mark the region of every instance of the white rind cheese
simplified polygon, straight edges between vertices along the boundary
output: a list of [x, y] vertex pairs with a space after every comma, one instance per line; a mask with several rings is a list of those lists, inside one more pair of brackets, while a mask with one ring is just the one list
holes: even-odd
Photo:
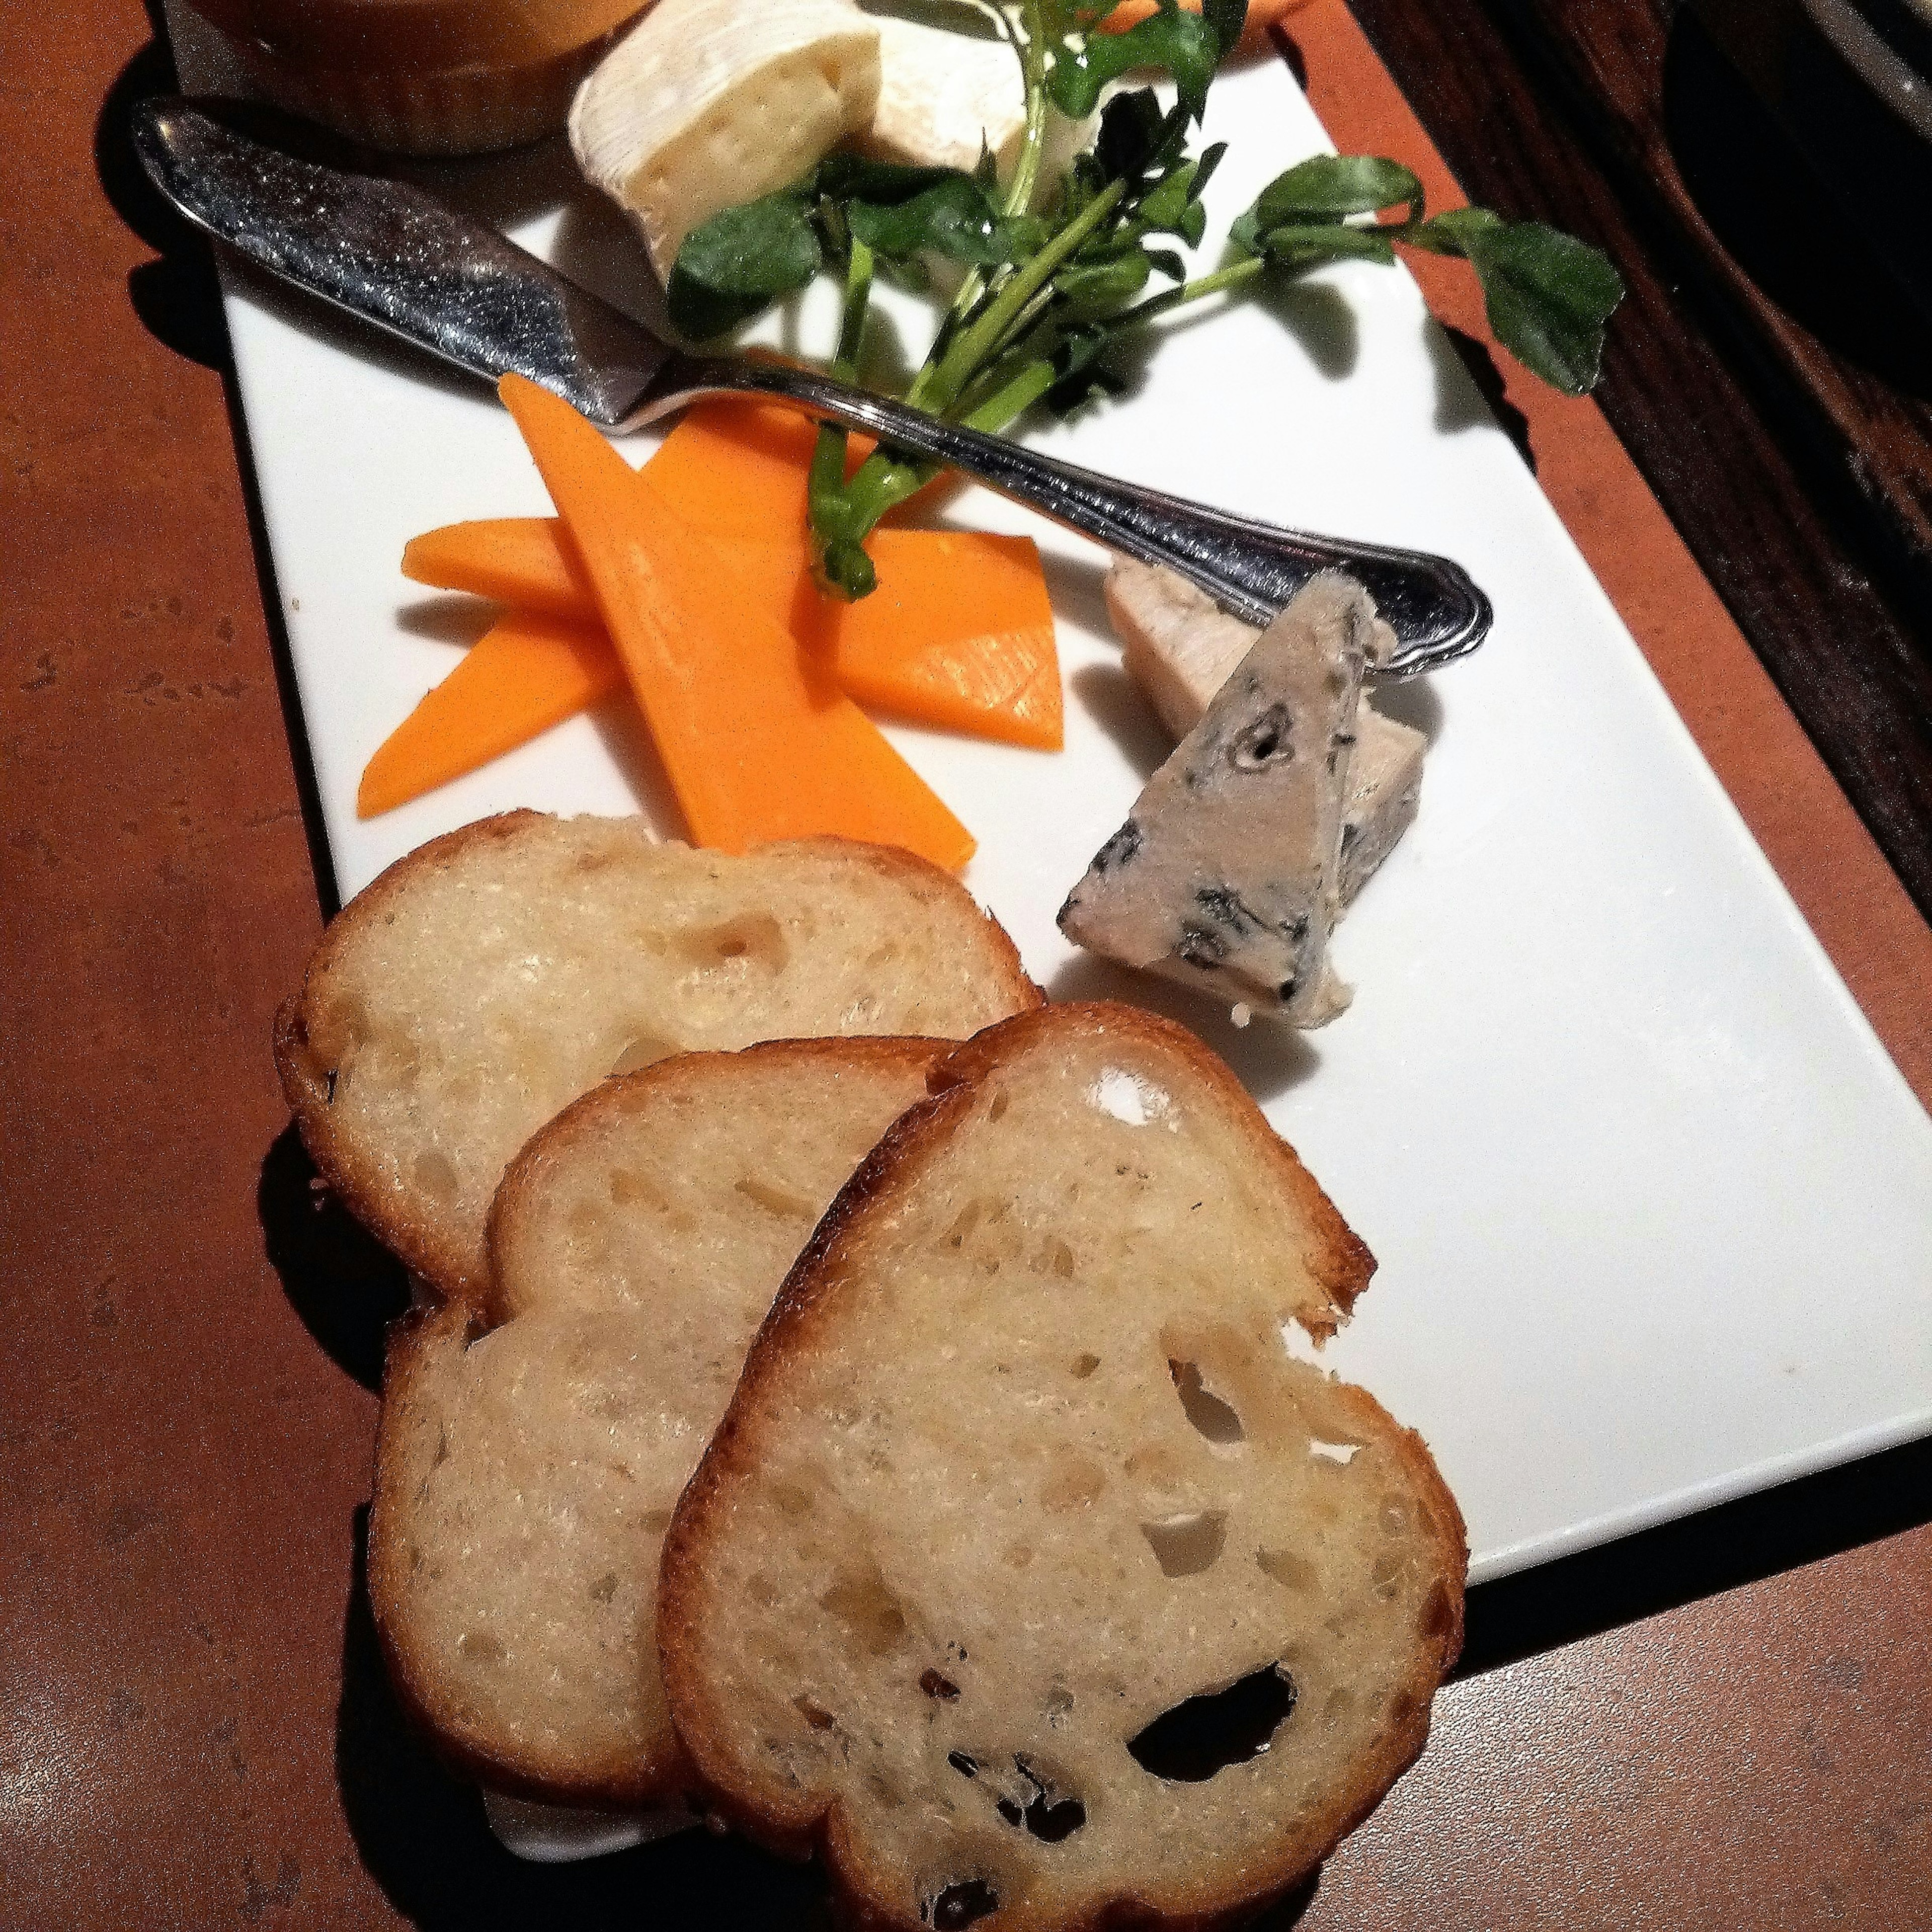
[[1025, 88], [1014, 48], [1003, 39], [981, 39], [890, 16], [873, 16], [880, 36], [881, 83], [877, 110], [862, 146], [881, 158], [918, 165], [949, 167], [970, 172], [978, 166], [982, 150], [992, 154], [1003, 178], [1009, 174], [1024, 135]]
[[[1114, 628], [1124, 645], [1124, 665], [1177, 739], [1194, 729], [1214, 695], [1253, 646], [1260, 632], [1220, 610], [1204, 592], [1168, 568], [1118, 558], [1105, 582], [1105, 594]], [[1341, 902], [1348, 905], [1413, 821], [1418, 811], [1426, 740], [1421, 733], [1375, 711], [1365, 699], [1358, 715], [1357, 743], [1344, 805], [1340, 885]], [[1394, 634], [1377, 616], [1368, 655], [1371, 666], [1388, 656]]]
[[[992, 154], [1000, 180], [1010, 181], [1023, 143], [1026, 123], [1024, 86], [1019, 59], [1013, 46], [1003, 38], [985, 38], [880, 14], [872, 17], [880, 36], [881, 86], [871, 127], [857, 145], [880, 158], [914, 165], [948, 167], [971, 173], [985, 152]], [[1044, 132], [1040, 182], [1057, 182], [1095, 130], [1097, 116], [1076, 121], [1050, 110]]]
[[1100, 850], [1058, 916], [1062, 929], [1076, 943], [1132, 967], [1152, 970], [1300, 1028], [1319, 1026], [1345, 1008], [1349, 996], [1327, 962], [1328, 938], [1339, 910], [1342, 803], [1348, 782], [1362, 678], [1377, 619], [1360, 586], [1339, 572], [1324, 572], [1306, 585], [1257, 641], [1172, 754], [1151, 777], [1127, 820]]
[[804, 175], [838, 142], [870, 129], [880, 93], [879, 28], [852, 0], [764, 0], [754, 8], [736, 0], [658, 0], [578, 90], [569, 121], [572, 148], [585, 176], [627, 209], [639, 227], [660, 279], [668, 278], [685, 236], [716, 213], [782, 189]]

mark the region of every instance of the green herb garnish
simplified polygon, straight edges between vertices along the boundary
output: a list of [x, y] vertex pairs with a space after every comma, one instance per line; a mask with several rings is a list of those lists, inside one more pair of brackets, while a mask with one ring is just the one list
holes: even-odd
[[[987, 157], [975, 172], [892, 166], [836, 153], [788, 190], [712, 217], [685, 240], [668, 292], [674, 326], [698, 339], [724, 333], [832, 268], [844, 285], [836, 373], [851, 380], [875, 275], [920, 286], [934, 257], [965, 272], [904, 400], [940, 418], [997, 431], [1041, 403], [1065, 416], [1120, 388], [1108, 352], [1156, 316], [1211, 296], [1235, 296], [1342, 259], [1394, 262], [1397, 244], [1467, 260], [1479, 279], [1496, 337], [1537, 375], [1568, 394], [1586, 394], [1598, 379], [1606, 324], [1624, 292], [1617, 271], [1598, 250], [1549, 227], [1468, 207], [1428, 217], [1420, 182], [1399, 162], [1375, 157], [1316, 156], [1278, 176], [1232, 225], [1228, 256], [1219, 268], [1190, 280], [1179, 249], [1198, 246], [1206, 225], [1200, 197], [1224, 150], [1189, 151], [1215, 71], [1240, 38], [1246, 0], [1205, 0], [1198, 15], [1161, 0], [1158, 13], [1118, 36], [1094, 32], [1118, 0], [1023, 0], [1000, 13], [1027, 89], [1027, 130], [1012, 179], [1002, 190]], [[856, 598], [874, 587], [864, 541], [886, 512], [932, 479], [938, 466], [881, 448], [845, 479], [846, 431], [822, 428], [813, 464], [809, 512], [820, 582], [832, 595]], [[1172, 78], [1178, 99], [1166, 110], [1148, 88], [1118, 93], [1106, 104], [1093, 143], [1043, 192], [1038, 178], [1049, 116], [1090, 114], [1108, 82], [1150, 68]]]

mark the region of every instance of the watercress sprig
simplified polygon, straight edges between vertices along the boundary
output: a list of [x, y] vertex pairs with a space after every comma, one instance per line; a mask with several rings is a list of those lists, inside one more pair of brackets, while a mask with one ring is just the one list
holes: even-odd
[[[1540, 378], [1570, 394], [1585, 394], [1598, 379], [1606, 326], [1623, 292], [1616, 270], [1600, 252], [1556, 230], [1470, 207], [1428, 215], [1421, 182], [1399, 161], [1370, 156], [1316, 156], [1280, 174], [1233, 223], [1224, 261], [1190, 280], [1180, 252], [1200, 245], [1207, 221], [1201, 197], [1225, 150], [1188, 151], [1215, 71], [1240, 38], [1246, 0], [1204, 0], [1198, 14], [1162, 0], [1154, 16], [1115, 36], [1094, 32], [1118, 0], [1020, 0], [995, 12], [1019, 62], [1028, 104], [1024, 136], [1004, 190], [988, 155], [974, 172], [898, 166], [836, 153], [787, 190], [713, 217], [686, 238], [668, 284], [672, 322], [695, 338], [722, 334], [832, 269], [844, 284], [836, 373], [856, 380], [860, 342], [876, 278], [924, 286], [932, 264], [949, 262], [961, 279], [904, 400], [940, 418], [997, 431], [1040, 404], [1066, 415], [1119, 388], [1108, 352], [1162, 314], [1213, 296], [1236, 296], [1337, 260], [1394, 262], [1398, 245], [1467, 260], [1478, 277], [1496, 338]], [[938, 466], [882, 447], [846, 478], [847, 434], [832, 424], [821, 429], [812, 470], [809, 515], [820, 583], [832, 594], [855, 598], [874, 587], [864, 541], [885, 513], [932, 479]], [[1175, 85], [1171, 109], [1146, 87], [1114, 94], [1100, 113], [1093, 137], [1057, 182], [1039, 181], [1051, 116], [1087, 117], [1121, 74], [1152, 68]]]

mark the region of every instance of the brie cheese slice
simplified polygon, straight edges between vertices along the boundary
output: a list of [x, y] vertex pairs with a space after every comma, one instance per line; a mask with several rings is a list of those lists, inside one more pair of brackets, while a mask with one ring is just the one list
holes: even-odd
[[586, 177], [626, 208], [639, 227], [660, 279], [667, 279], [685, 237], [713, 214], [782, 189], [803, 176], [836, 142], [870, 128], [881, 88], [878, 26], [851, 0], [763, 0], [754, 8], [736, 0], [659, 0], [584, 82], [569, 120], [572, 148]]
[[1173, 754], [1151, 777], [1126, 822], [1101, 850], [1059, 914], [1060, 927], [1074, 942], [1130, 966], [1152, 970], [1300, 1028], [1321, 1025], [1345, 1008], [1349, 996], [1327, 961], [1328, 938], [1339, 910], [1342, 809], [1354, 751], [1361, 681], [1377, 619], [1360, 585], [1339, 572], [1324, 572], [1308, 584], [1258, 640]]
[[[980, 38], [889, 15], [871, 16], [879, 34], [880, 85], [876, 110], [858, 145], [880, 159], [974, 172], [985, 152], [992, 154], [1000, 181], [1010, 181], [1024, 140], [1026, 120], [1024, 86], [1018, 56], [1012, 44], [1002, 38]], [[1039, 178], [1042, 186], [1058, 182], [1095, 130], [1097, 116], [1075, 121], [1049, 110]]]

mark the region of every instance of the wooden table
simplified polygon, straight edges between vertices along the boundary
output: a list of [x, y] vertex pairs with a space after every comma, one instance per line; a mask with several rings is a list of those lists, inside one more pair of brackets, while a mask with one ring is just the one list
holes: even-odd
[[[206, 256], [182, 244], [135, 182], [118, 132], [130, 98], [167, 77], [144, 17], [124, 0], [17, 8], [0, 130], [8, 160], [4, 340], [5, 680], [0, 686], [0, 1248], [8, 1320], [0, 1395], [0, 1924], [22, 1928], [788, 1924], [813, 1918], [812, 1880], [701, 1835], [574, 1870], [520, 1867], [486, 1838], [476, 1807], [404, 1731], [382, 1681], [357, 1570], [382, 1318], [400, 1304], [398, 1273], [310, 1185], [268, 1065], [268, 1026], [322, 918], [224, 383], [224, 338]], [[1274, 1916], [1310, 1928], [1910, 1926], [1932, 1919], [1932, 1459], [1913, 1448], [1477, 1593], [1466, 1670], [1443, 1697], [1430, 1752], [1305, 1896]], [[1922, 1094], [1931, 1068], [1932, 938], [1748, 651], [1664, 669], [1679, 705]], [[1485, 148], [1472, 70], [1507, 102], [1523, 70], [1474, 0], [1362, 5], [1454, 166]], [[1766, 522], [1736, 538], [1762, 584], [1863, 580], [1826, 530]], [[1561, 183], [1620, 207], [1580, 145]], [[1642, 412], [1621, 364], [1604, 399], [1620, 426]], [[1768, 434], [1742, 389], [1722, 399], [1738, 434]], [[1691, 311], [1666, 304], [1694, 351], [1725, 365]]]

